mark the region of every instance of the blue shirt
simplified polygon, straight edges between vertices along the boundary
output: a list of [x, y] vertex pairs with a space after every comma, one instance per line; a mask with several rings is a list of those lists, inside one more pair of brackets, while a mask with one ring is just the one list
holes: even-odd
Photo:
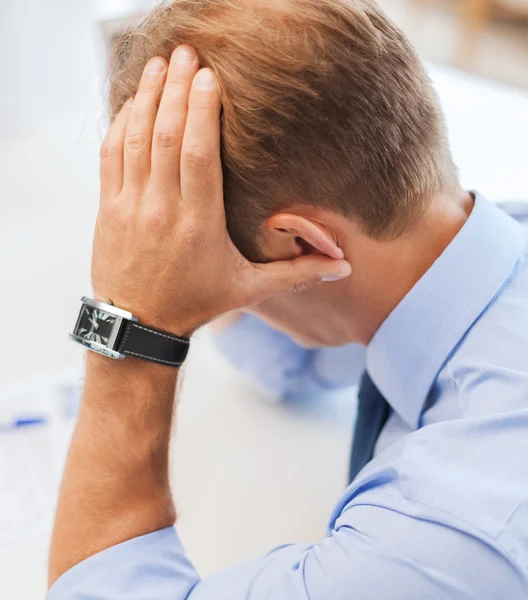
[[287, 335], [270, 327], [253, 315], [243, 314], [233, 326], [215, 335], [215, 343], [232, 364], [249, 377], [264, 392], [276, 400], [302, 402], [312, 398], [318, 400], [332, 395], [334, 391], [355, 386], [365, 368], [366, 348], [359, 344], [349, 344], [339, 347], [330, 347], [315, 349], [307, 349], [298, 345]]
[[479, 196], [471, 215], [454, 240], [380, 327], [367, 349], [366, 360], [370, 375], [393, 409], [379, 439], [374, 457], [342, 495], [331, 514], [326, 538], [314, 545], [290, 545], [277, 548], [262, 557], [202, 581], [186, 556], [175, 529], [169, 528], [122, 543], [87, 559], [63, 575], [50, 590], [47, 600], [329, 600], [526, 599], [528, 595], [528, 247], [522, 225]]

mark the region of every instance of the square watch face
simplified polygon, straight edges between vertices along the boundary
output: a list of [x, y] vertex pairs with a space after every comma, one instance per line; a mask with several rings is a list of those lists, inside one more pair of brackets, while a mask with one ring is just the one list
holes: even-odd
[[82, 311], [76, 333], [77, 336], [87, 341], [96, 343], [104, 346], [108, 346], [112, 331], [116, 321], [116, 316], [90, 306], [84, 305]]

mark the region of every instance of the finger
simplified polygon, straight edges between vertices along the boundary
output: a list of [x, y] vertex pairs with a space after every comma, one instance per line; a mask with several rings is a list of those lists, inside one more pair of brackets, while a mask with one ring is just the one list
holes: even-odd
[[197, 209], [210, 209], [215, 203], [223, 212], [222, 173], [220, 151], [220, 96], [213, 72], [209, 69], [201, 69], [194, 78], [189, 98], [188, 112], [181, 153], [181, 188], [182, 204]]
[[322, 283], [336, 281], [346, 278], [351, 274], [351, 266], [347, 261], [333, 259], [320, 255], [306, 255], [293, 260], [272, 262], [272, 263], [253, 265], [259, 274], [253, 278], [252, 294], [257, 302], [274, 295], [282, 293], [300, 292]]
[[123, 179], [123, 167], [124, 161], [123, 157], [124, 145], [124, 141], [132, 103], [130, 99], [124, 105], [112, 124], [101, 147], [100, 160], [101, 198], [116, 197], [122, 189]]
[[193, 79], [199, 67], [197, 56], [193, 48], [187, 45], [182, 45], [175, 50], [172, 55], [162, 96], [155, 123], [152, 150], [152, 182], [162, 191], [169, 191], [171, 194], [160, 194], [155, 196], [161, 198], [174, 198], [180, 194], [180, 161], [181, 149], [187, 116], [189, 95]]
[[167, 71], [167, 66], [164, 59], [157, 57], [148, 62], [145, 68], [133, 103], [125, 137], [124, 168], [124, 184], [142, 188], [150, 176], [152, 136], [157, 110], [158, 100], [162, 91]]

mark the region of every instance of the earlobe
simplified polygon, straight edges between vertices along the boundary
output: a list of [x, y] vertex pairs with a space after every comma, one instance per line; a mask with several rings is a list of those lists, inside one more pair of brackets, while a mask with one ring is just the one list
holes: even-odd
[[310, 249], [328, 257], [338, 260], [345, 258], [343, 252], [339, 247], [329, 232], [319, 225], [307, 218], [289, 213], [277, 213], [268, 219], [266, 226], [269, 231], [274, 233], [279, 236], [289, 236], [296, 245], [301, 249], [303, 254], [308, 254]]

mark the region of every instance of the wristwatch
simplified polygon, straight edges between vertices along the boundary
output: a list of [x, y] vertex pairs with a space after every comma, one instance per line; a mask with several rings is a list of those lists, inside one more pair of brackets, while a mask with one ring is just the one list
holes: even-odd
[[189, 339], [143, 325], [130, 312], [117, 308], [108, 300], [102, 302], [86, 297], [82, 297], [82, 304], [73, 333], [69, 336], [72, 340], [79, 343], [93, 351], [114, 359], [123, 359], [128, 355], [178, 368], [184, 361], [187, 355], [190, 343]]

